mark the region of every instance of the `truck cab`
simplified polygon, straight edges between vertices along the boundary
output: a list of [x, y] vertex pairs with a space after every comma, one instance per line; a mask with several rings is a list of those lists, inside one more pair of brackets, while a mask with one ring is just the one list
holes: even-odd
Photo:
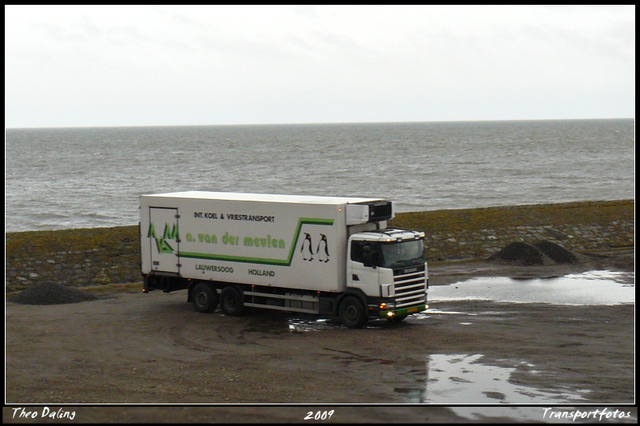
[[424, 250], [424, 233], [397, 229], [381, 229], [355, 233], [350, 236], [348, 244], [347, 285], [350, 291], [362, 292], [366, 296], [368, 316], [400, 320], [410, 314], [427, 310], [428, 273]]

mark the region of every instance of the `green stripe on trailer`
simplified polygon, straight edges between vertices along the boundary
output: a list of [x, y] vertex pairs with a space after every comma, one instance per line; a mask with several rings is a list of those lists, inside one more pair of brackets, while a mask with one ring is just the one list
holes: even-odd
[[333, 219], [303, 218], [300, 218], [297, 225], [290, 251], [287, 259], [274, 259], [251, 257], [224, 255], [190, 252], [180, 252], [178, 256], [185, 258], [191, 258], [223, 261], [243, 263], [250, 263], [280, 266], [290, 266], [295, 252], [296, 242], [297, 242], [303, 225], [315, 225], [332, 226], [334, 222]]

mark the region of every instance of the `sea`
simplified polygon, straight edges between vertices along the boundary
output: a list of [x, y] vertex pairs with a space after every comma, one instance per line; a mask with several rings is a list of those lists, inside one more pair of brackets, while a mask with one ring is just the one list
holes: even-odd
[[49, 128], [9, 128], [5, 135], [5, 232], [124, 226], [139, 223], [139, 195], [146, 194], [196, 190], [303, 195], [378, 197], [394, 200], [398, 212], [603, 200], [634, 199], [635, 141], [634, 119], [365, 123], [181, 126]]

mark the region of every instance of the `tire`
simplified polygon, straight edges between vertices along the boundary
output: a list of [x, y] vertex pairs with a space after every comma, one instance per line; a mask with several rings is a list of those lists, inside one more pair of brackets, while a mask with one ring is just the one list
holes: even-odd
[[368, 316], [363, 305], [362, 304], [359, 299], [354, 296], [347, 296], [341, 303], [339, 309], [339, 314], [341, 322], [348, 328], [361, 328], [365, 326], [368, 320]]
[[240, 290], [233, 286], [228, 286], [223, 289], [220, 295], [220, 303], [222, 311], [226, 314], [232, 316], [239, 316], [243, 314], [244, 310], [243, 298], [242, 294]]
[[218, 305], [219, 300], [219, 296], [216, 290], [206, 283], [202, 282], [195, 285], [192, 294], [192, 303], [196, 312], [209, 313], [215, 310]]

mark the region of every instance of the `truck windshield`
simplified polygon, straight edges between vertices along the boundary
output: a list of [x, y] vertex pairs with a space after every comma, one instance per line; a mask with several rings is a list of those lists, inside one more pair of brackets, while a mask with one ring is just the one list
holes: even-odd
[[394, 268], [424, 263], [424, 247], [422, 239], [410, 241], [390, 244], [382, 244], [381, 247], [382, 259], [380, 259], [380, 267]]

